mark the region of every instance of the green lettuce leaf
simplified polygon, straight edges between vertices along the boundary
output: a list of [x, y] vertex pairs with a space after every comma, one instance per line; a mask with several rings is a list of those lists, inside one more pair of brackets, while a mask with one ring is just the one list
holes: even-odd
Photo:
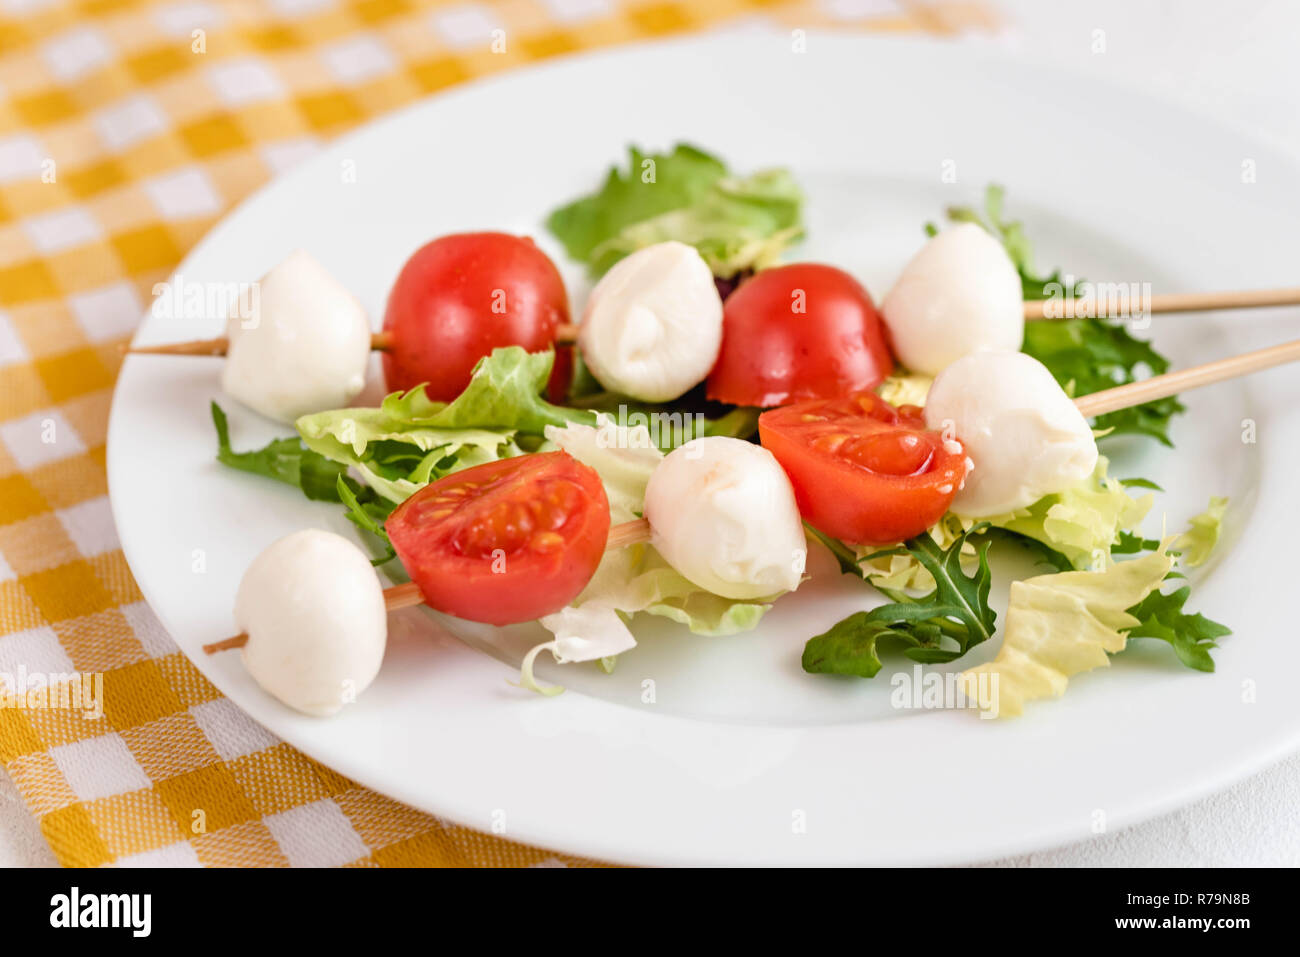
[[619, 259], [648, 245], [673, 239], [696, 247], [718, 277], [728, 277], [745, 270], [761, 268], [776, 261], [784, 248], [802, 236], [802, 193], [786, 170], [767, 170], [745, 177], [731, 176], [722, 161], [692, 146], [680, 143], [669, 153], [647, 154], [632, 146], [627, 171], [612, 167], [599, 191], [554, 210], [546, 223], [572, 258], [587, 263], [593, 276], [601, 276]]
[[343, 467], [354, 467], [368, 486], [393, 503], [400, 503], [430, 482], [458, 470], [521, 453], [511, 430], [493, 431], [478, 429], [439, 429], [412, 427], [386, 415], [380, 410], [357, 408], [311, 414], [300, 418], [296, 424], [303, 443], [311, 450]]
[[466, 389], [450, 403], [430, 401], [423, 387], [387, 395], [379, 408], [347, 408], [311, 414], [298, 419], [296, 426], [305, 446], [327, 459], [356, 471], [366, 483], [386, 499], [398, 504], [427, 484], [450, 473], [538, 448], [548, 425], [596, 421], [593, 412], [551, 405], [542, 398], [555, 354], [549, 351], [531, 354], [517, 346], [498, 349], [478, 362]]
[[552, 351], [529, 353], [518, 345], [496, 349], [477, 363], [466, 389], [450, 403], [431, 401], [422, 386], [403, 393], [393, 393], [385, 398], [379, 411], [389, 421], [412, 427], [439, 429], [509, 430], [526, 435], [543, 436], [546, 426], [563, 426], [571, 422], [595, 425], [593, 412], [552, 405], [542, 398], [555, 359]]

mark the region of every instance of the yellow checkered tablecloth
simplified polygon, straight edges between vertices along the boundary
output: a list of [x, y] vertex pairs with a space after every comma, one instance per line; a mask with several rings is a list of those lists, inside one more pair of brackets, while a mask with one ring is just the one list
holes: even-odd
[[[104, 467], [106, 423], [120, 352], [159, 283], [221, 214], [259, 185], [315, 150], [323, 140], [387, 110], [464, 80], [570, 51], [719, 24], [735, 17], [762, 15], [799, 28], [847, 23], [878, 29], [949, 32], [992, 25], [981, 4], [880, 0], [641, 2], [610, 0], [514, 0], [421, 4], [408, 0], [0, 0], [0, 759], [63, 865], [513, 865], [580, 862], [448, 824], [368, 791], [281, 743], [226, 700], [181, 654], [144, 603], [123, 558], [110, 514]], [[91, 719], [40, 689], [46, 677], [65, 691], [67, 675], [102, 681], [102, 716]]]

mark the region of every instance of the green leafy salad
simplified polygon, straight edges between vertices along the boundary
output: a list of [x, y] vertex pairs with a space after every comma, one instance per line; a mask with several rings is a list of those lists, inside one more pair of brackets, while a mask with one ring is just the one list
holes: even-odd
[[[977, 520], [949, 512], [927, 531], [891, 547], [852, 547], [807, 527], [849, 573], [884, 599], [808, 640], [801, 659], [805, 672], [873, 678], [891, 654], [925, 665], [949, 664], [1000, 633], [997, 657], [961, 674], [968, 698], [983, 707], [981, 674], [999, 676], [998, 714], [1017, 715], [1027, 701], [1062, 694], [1071, 676], [1105, 664], [1135, 639], [1154, 639], [1169, 645], [1170, 660], [1203, 672], [1215, 669], [1211, 653], [1229, 629], [1187, 609], [1189, 591], [1178, 570], [1207, 562], [1218, 540], [1227, 500], [1216, 497], [1183, 533], [1147, 539], [1140, 530], [1161, 489], [1147, 479], [1114, 477], [1104, 454], [1090, 478], [1021, 509]], [[517, 345], [496, 349], [479, 360], [465, 389], [449, 401], [433, 401], [421, 387], [391, 393], [376, 407], [341, 408], [304, 415], [296, 421], [297, 435], [248, 451], [233, 450], [225, 413], [212, 404], [220, 463], [297, 487], [310, 499], [338, 503], [371, 544], [375, 565], [395, 558], [383, 527], [394, 508], [430, 483], [467, 468], [540, 451], [563, 450], [600, 474], [615, 524], [642, 517], [649, 477], [666, 453], [695, 438], [716, 435], [758, 441], [758, 408], [710, 400], [702, 384], [668, 403], [644, 402], [602, 387], [579, 356], [568, 383], [557, 393], [552, 380], [556, 351], [530, 352]], [[555, 209], [545, 224], [569, 256], [598, 279], [631, 253], [668, 240], [697, 249], [724, 293], [778, 263], [803, 235], [803, 195], [790, 171], [779, 169], [740, 174], [700, 148], [682, 144], [660, 154], [631, 149], [626, 166], [612, 168], [597, 190]], [[665, 616], [704, 636], [752, 629], [780, 594], [739, 601], [703, 589], [677, 572], [651, 543], [608, 551], [585, 589], [570, 606], [540, 620], [553, 637], [533, 650], [524, 664], [522, 684], [552, 694], [532, 677], [533, 658], [544, 649], [561, 661], [596, 661], [608, 670], [635, 642], [628, 624], [635, 615]], [[1118, 321], [1086, 318], [1026, 323], [1023, 351], [1041, 362], [1070, 397], [1081, 396], [1166, 371], [1169, 361]], [[1039, 299], [1062, 275], [1037, 271], [1022, 225], [1006, 218], [1002, 188], [989, 186], [982, 209], [948, 209], [952, 223], [976, 223], [1000, 241], [1020, 275], [1025, 299]], [[1184, 407], [1173, 397], [1101, 416], [1093, 424], [1102, 449], [1118, 435], [1143, 436], [1171, 446], [1170, 424]], [[1040, 565], [1042, 573], [1014, 583], [1002, 622], [988, 604], [995, 573], [988, 554], [994, 549], [1021, 549]], [[877, 393], [895, 405], [923, 405], [930, 380], [899, 368], [879, 386]]]

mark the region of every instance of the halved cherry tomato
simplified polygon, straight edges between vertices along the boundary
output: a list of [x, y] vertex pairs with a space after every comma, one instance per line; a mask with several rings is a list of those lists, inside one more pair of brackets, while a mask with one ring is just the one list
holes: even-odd
[[384, 527], [400, 559], [432, 608], [466, 619], [500, 625], [531, 620], [558, 610], [571, 602], [589, 581], [604, 553], [610, 526], [609, 503], [597, 472], [562, 451], [508, 458], [454, 473], [427, 486], [402, 503], [387, 520]]
[[894, 365], [881, 319], [866, 290], [848, 273], [824, 264], [797, 264], [763, 270], [743, 282], [725, 301], [723, 338], [718, 361], [708, 378], [707, 397], [739, 405], [769, 407], [812, 398], [836, 398], [875, 388], [890, 372]]
[[569, 321], [567, 298], [561, 276], [551, 260], [527, 238], [503, 233], [486, 232], [448, 235], [432, 241], [415, 252], [405, 264], [390, 293], [383, 324], [390, 341], [382, 361], [388, 390], [407, 390], [423, 382], [430, 399], [444, 402], [457, 396], [468, 383], [474, 365], [495, 348], [518, 344], [531, 352], [547, 349], [554, 342], [557, 324]]
[[793, 486], [801, 514], [814, 528], [849, 544], [885, 544], [903, 541], [931, 527], [946, 511], [968, 471], [966, 453], [958, 441], [926, 429], [921, 409], [910, 404], [895, 408], [872, 392], [843, 399], [807, 401], [764, 412], [759, 418], [760, 441], [781, 463]]

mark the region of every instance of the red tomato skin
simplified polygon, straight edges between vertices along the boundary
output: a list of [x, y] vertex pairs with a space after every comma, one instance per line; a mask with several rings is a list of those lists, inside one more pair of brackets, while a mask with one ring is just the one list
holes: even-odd
[[[940, 434], [926, 430], [919, 409], [910, 405], [896, 409], [872, 393], [836, 401], [808, 401], [765, 412], [759, 418], [760, 441], [783, 466], [791, 482], [802, 518], [815, 528], [850, 545], [886, 545], [904, 541], [928, 529], [946, 513], [967, 472], [965, 451], [948, 451]], [[811, 448], [810, 439], [843, 431], [856, 438], [891, 432], [921, 436], [931, 447], [932, 455], [923, 473], [908, 475], [879, 474], [834, 454]], [[875, 407], [876, 416], [849, 413], [850, 406], [864, 402]], [[828, 415], [827, 424], [803, 422], [807, 415]]]
[[[528, 455], [486, 464], [452, 474], [430, 484], [397, 507], [384, 526], [401, 561], [431, 608], [465, 619], [499, 626], [528, 621], [557, 611], [570, 603], [584, 589], [604, 554], [610, 526], [608, 500], [597, 472], [561, 451]], [[563, 526], [553, 532], [563, 538], [563, 544], [541, 550], [534, 548], [535, 536], [525, 548], [496, 552], [483, 544], [478, 555], [466, 554], [462, 544], [465, 529], [489, 507], [528, 507], [548, 481], [565, 485], [573, 508]], [[464, 495], [445, 518], [422, 516], [420, 511], [446, 490], [472, 481], [490, 485], [495, 480], [502, 480], [485, 493]]]
[[[875, 388], [892, 370], [894, 365], [882, 320], [868, 293], [851, 275], [832, 266], [812, 263], [789, 265], [763, 270], [741, 284], [725, 301], [723, 338], [718, 361], [707, 380], [708, 398], [740, 405], [771, 407], [814, 398], [837, 398]], [[805, 311], [795, 311], [799, 299]]]
[[416, 251], [404, 265], [389, 295], [383, 324], [390, 341], [382, 360], [388, 390], [407, 390], [425, 382], [430, 399], [448, 402], [464, 390], [476, 362], [497, 347], [519, 345], [531, 352], [545, 350], [554, 342], [557, 324], [569, 321], [568, 302], [562, 279], [553, 262], [528, 238], [494, 232], [452, 234], [435, 239]]

